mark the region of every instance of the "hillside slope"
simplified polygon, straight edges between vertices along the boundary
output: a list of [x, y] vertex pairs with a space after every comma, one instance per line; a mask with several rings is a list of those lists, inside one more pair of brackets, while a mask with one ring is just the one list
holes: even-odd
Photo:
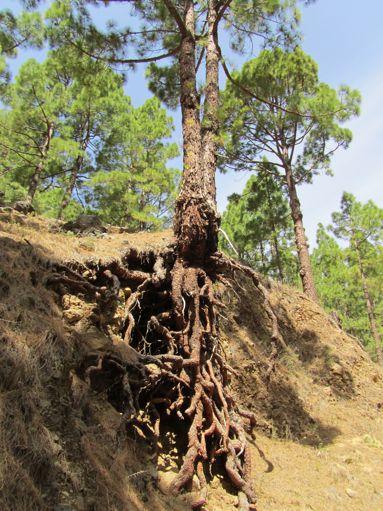
[[[5, 510], [60, 510], [191, 510], [190, 494], [176, 498], [166, 495], [166, 487], [177, 468], [180, 432], [169, 422], [168, 431], [162, 431], [163, 452], [157, 471], [150, 452], [138, 432], [131, 439], [121, 434], [121, 416], [107, 391], [91, 388], [79, 369], [84, 359], [96, 350], [123, 350], [113, 335], [113, 318], [105, 318], [82, 293], [71, 294], [48, 285], [50, 276], [62, 265], [98, 265], [121, 257], [129, 251], [146, 254], [163, 250], [171, 241], [171, 233], [133, 234], [110, 232], [102, 236], [79, 237], [54, 231], [48, 221], [9, 212], [0, 212], [0, 437], [0, 509]], [[369, 358], [357, 341], [340, 330], [321, 309], [296, 290], [265, 281], [269, 303], [277, 319], [282, 338], [278, 347], [273, 343], [269, 304], [249, 278], [234, 272], [227, 276], [227, 286], [217, 284], [217, 290], [226, 306], [220, 313], [224, 347], [232, 372], [233, 392], [242, 405], [256, 414], [257, 424], [251, 443], [253, 454], [253, 472], [259, 511], [313, 510], [317, 511], [347, 509], [352, 511], [383, 510], [383, 373]], [[235, 510], [236, 494], [218, 471], [211, 474], [207, 510]]]

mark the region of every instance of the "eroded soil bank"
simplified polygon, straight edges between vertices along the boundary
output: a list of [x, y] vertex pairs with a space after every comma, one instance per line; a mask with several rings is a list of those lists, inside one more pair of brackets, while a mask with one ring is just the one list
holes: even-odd
[[[189, 494], [177, 498], [166, 495], [166, 487], [176, 472], [180, 452], [186, 447], [178, 441], [183, 431], [174, 430], [171, 420], [161, 428], [162, 451], [157, 469], [154, 464], [152, 454], [138, 432], [129, 438], [121, 434], [121, 416], [105, 390], [98, 391], [77, 371], [85, 357], [95, 351], [112, 352], [125, 349], [113, 340], [113, 318], [104, 317], [89, 298], [62, 288], [61, 293], [46, 284], [56, 265], [96, 264], [119, 260], [133, 250], [137, 253], [161, 253], [172, 242], [170, 233], [128, 234], [110, 230], [101, 236], [82, 237], [56, 232], [47, 221], [6, 211], [0, 215], [0, 347], [2, 362], [0, 369], [0, 445], [2, 462], [0, 468], [0, 508], [6, 510], [140, 510], [191, 509]], [[296, 290], [263, 282], [286, 346], [275, 354], [270, 316], [263, 296], [246, 275], [227, 274], [227, 284], [216, 284], [216, 292], [226, 307], [219, 311], [224, 348], [232, 373], [233, 394], [243, 407], [255, 413], [257, 421], [254, 437], [249, 437], [253, 460], [252, 474], [260, 511], [310, 510], [325, 511], [344, 509], [359, 511], [383, 508], [383, 373], [369, 358], [357, 341], [341, 331], [321, 309]], [[218, 468], [209, 477], [207, 511], [235, 509], [236, 493]]]

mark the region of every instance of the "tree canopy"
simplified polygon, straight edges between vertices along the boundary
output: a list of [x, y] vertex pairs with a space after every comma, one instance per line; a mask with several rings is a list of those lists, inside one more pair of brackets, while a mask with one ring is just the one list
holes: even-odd
[[286, 198], [275, 181], [268, 174], [262, 175], [258, 174], [251, 176], [247, 182], [242, 194], [233, 194], [228, 198], [229, 202], [222, 218], [222, 227], [229, 240], [223, 235], [221, 239], [221, 247], [233, 256], [237, 256], [241, 260], [263, 274], [284, 282], [296, 283], [297, 275], [297, 261], [293, 249], [293, 229]]
[[171, 208], [176, 188], [178, 171], [167, 166], [168, 161], [178, 155], [178, 147], [169, 141], [174, 125], [156, 99], [148, 100], [142, 107], [134, 108], [123, 90], [123, 78], [103, 63], [79, 53], [69, 46], [49, 52], [45, 62], [40, 63], [32, 59], [22, 65], [14, 81], [7, 86], [3, 108], [0, 112], [0, 148], [2, 155], [3, 176], [1, 180], [4, 187], [6, 202], [29, 197], [39, 212], [55, 217], [71, 217], [83, 210], [97, 210], [105, 220], [134, 229], [140, 228], [157, 228], [166, 224], [171, 216]]

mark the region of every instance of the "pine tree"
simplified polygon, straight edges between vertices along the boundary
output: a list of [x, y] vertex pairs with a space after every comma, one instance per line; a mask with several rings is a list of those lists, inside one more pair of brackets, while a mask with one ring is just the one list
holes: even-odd
[[[94, 60], [67, 45], [50, 53], [42, 64], [31, 59], [22, 66], [14, 82], [8, 85], [6, 107], [0, 113], [0, 145], [4, 175], [1, 180], [6, 202], [28, 197], [38, 212], [53, 217], [73, 218], [84, 208], [98, 211], [106, 221], [127, 226], [133, 230], [161, 227], [169, 219], [177, 182], [177, 171], [167, 167], [167, 161], [178, 154], [177, 146], [165, 142], [172, 132], [172, 121], [161, 107], [157, 99], [150, 100], [140, 108], [135, 109], [123, 89], [123, 79], [102, 62]], [[73, 197], [75, 191], [81, 203]]]
[[68, 143], [73, 145], [72, 150], [67, 153], [66, 165], [67, 171], [60, 180], [60, 186], [63, 191], [56, 215], [60, 218], [71, 199], [73, 191], [89, 178], [96, 169], [98, 160], [103, 152], [107, 150], [111, 153], [117, 150], [117, 146], [107, 148], [107, 141], [113, 131], [122, 130], [120, 126], [120, 111], [131, 109], [130, 100], [124, 94], [122, 77], [113, 71], [102, 62], [98, 62], [68, 46], [64, 46], [50, 53], [48, 60], [50, 71], [68, 92], [68, 102], [63, 113], [63, 120], [61, 128], [62, 136]]
[[[181, 469], [169, 488], [178, 494], [197, 473], [202, 492], [192, 507], [202, 507], [206, 501], [206, 482], [203, 465], [213, 463], [217, 455], [207, 451], [206, 436], [213, 444], [225, 446], [220, 450], [227, 475], [239, 493], [239, 510], [254, 508], [255, 496], [250, 479], [250, 454], [246, 442], [238, 453], [238, 440], [245, 437], [242, 416], [254, 421], [252, 414], [241, 411], [229, 394], [224, 358], [220, 354], [219, 339], [213, 282], [224, 268], [232, 268], [234, 263], [217, 254], [219, 220], [215, 192], [215, 179], [219, 122], [219, 63], [230, 76], [219, 42], [221, 26], [231, 30], [234, 43], [240, 49], [245, 37], [267, 33], [265, 26], [274, 24], [268, 18], [284, 12], [285, 1], [267, 0], [263, 2], [214, 0], [201, 1], [179, 0], [120, 2], [127, 7], [127, 15], [138, 15], [143, 22], [139, 30], [117, 29], [112, 24], [106, 34], [96, 28], [86, 7], [87, 1], [71, 2], [67, 0], [54, 2], [52, 44], [56, 44], [60, 37], [69, 39], [82, 51], [98, 60], [128, 65], [170, 60], [170, 67], [165, 68], [162, 75], [176, 80], [182, 117], [183, 143], [183, 170], [179, 195], [176, 201], [174, 219], [175, 247], [171, 254], [166, 254], [172, 269], [164, 268], [164, 259], [159, 257], [151, 273], [127, 302], [127, 327], [124, 337], [137, 352], [137, 360], [146, 360], [141, 347], [129, 341], [139, 332], [136, 322], [142, 322], [142, 315], [136, 317], [136, 309], [141, 309], [140, 297], [141, 290], [149, 291], [161, 301], [167, 296], [169, 309], [153, 315], [155, 304], [150, 304], [147, 326], [157, 333], [151, 343], [157, 362], [168, 364], [166, 374], [155, 386], [158, 397], [166, 395], [168, 410], [184, 413], [188, 429], [188, 445]], [[204, 85], [199, 89], [196, 78], [201, 67], [205, 72]], [[145, 392], [147, 385], [143, 378], [139, 398], [153, 400]], [[130, 56], [131, 42], [135, 43], [136, 55]], [[186, 389], [180, 382], [185, 375], [188, 382]], [[123, 387], [128, 391], [129, 374]], [[130, 270], [123, 270], [123, 275], [129, 276]], [[243, 273], [250, 270], [240, 267]]]
[[16, 57], [19, 49], [29, 47], [41, 47], [44, 40], [44, 28], [40, 14], [36, 12], [27, 12], [23, 11], [18, 17], [9, 9], [0, 10], [0, 98], [6, 91], [6, 86], [10, 79], [10, 73], [7, 64], [7, 59]]
[[[372, 337], [375, 343], [376, 356], [379, 363], [383, 365], [382, 327], [377, 323], [375, 302], [370, 282], [372, 277], [380, 279], [376, 263], [381, 259], [381, 248], [383, 241], [383, 209], [378, 208], [371, 200], [364, 204], [358, 202], [353, 195], [345, 192], [342, 197], [341, 204], [341, 211], [333, 213], [332, 217], [333, 223], [332, 230], [337, 237], [349, 242], [349, 257], [354, 263], [358, 270], [359, 275], [360, 287], [363, 292], [364, 299]], [[378, 283], [377, 290], [377, 297], [380, 302], [383, 289]]]
[[58, 133], [60, 129], [61, 117], [64, 107], [68, 100], [68, 93], [63, 84], [58, 82], [50, 76], [47, 63], [40, 64], [32, 58], [21, 67], [15, 81], [8, 86], [5, 100], [6, 108], [1, 111], [0, 126], [0, 145], [3, 156], [2, 166], [7, 174], [7, 182], [17, 181], [25, 190], [25, 194], [32, 202], [39, 186], [44, 179], [49, 176], [49, 168], [61, 151], [61, 141]]
[[353, 272], [348, 263], [345, 249], [341, 248], [334, 238], [328, 233], [322, 224], [319, 224], [317, 232], [317, 246], [314, 250], [312, 256], [313, 265], [316, 284], [319, 296], [326, 309], [335, 311], [340, 317], [342, 325], [348, 330], [349, 324], [345, 325], [350, 311], [349, 304], [349, 300], [353, 292], [351, 288], [353, 284]]
[[[304, 291], [313, 299], [317, 299], [300, 203], [296, 186], [304, 182], [311, 183], [320, 170], [330, 173], [331, 156], [338, 147], [347, 147], [351, 139], [351, 131], [341, 127], [342, 123], [351, 117], [358, 114], [360, 98], [358, 92], [342, 86], [338, 92], [323, 83], [319, 82], [317, 64], [298, 47], [291, 51], [285, 51], [279, 48], [263, 51], [257, 58], [246, 63], [228, 84], [223, 99], [227, 130], [226, 135], [227, 140], [222, 166], [233, 166], [237, 169], [253, 170], [257, 168], [259, 172], [270, 173], [287, 190], [294, 227], [296, 244], [300, 267], [300, 275]], [[264, 163], [261, 155], [267, 155], [271, 163]]]
[[167, 225], [173, 210], [179, 171], [167, 166], [167, 161], [178, 155], [177, 144], [164, 142], [173, 132], [172, 119], [168, 117], [156, 98], [152, 98], [136, 109], [127, 104], [119, 113], [113, 128], [104, 142], [104, 147], [97, 157], [97, 170], [91, 179], [89, 186], [91, 190], [92, 203], [105, 221], [118, 225], [126, 226], [132, 231], [156, 229]]
[[[358, 203], [351, 194], [344, 194], [342, 201], [342, 211], [333, 214], [334, 223], [326, 229], [320, 223], [317, 234], [317, 245], [312, 256], [315, 279], [320, 299], [327, 311], [336, 313], [343, 328], [349, 333], [360, 339], [371, 353], [373, 357], [379, 360], [379, 348], [381, 344], [383, 329], [380, 320], [383, 304], [383, 297], [381, 279], [381, 273], [383, 269], [383, 247], [381, 234], [382, 226], [382, 210], [370, 201], [365, 204]], [[348, 242], [347, 246], [340, 246], [330, 233], [335, 233], [337, 237]], [[351, 231], [352, 224], [352, 230], [356, 233], [354, 238]]]

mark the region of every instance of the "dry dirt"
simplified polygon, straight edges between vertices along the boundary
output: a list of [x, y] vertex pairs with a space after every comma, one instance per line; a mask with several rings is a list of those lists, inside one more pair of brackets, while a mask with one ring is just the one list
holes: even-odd
[[[0, 217], [0, 509], [6, 511], [40, 510], [71, 511], [191, 510], [188, 496], [173, 499], [166, 494], [166, 486], [177, 467], [177, 452], [166, 452], [157, 471], [141, 438], [127, 439], [119, 434], [121, 418], [102, 393], [93, 392], [75, 371], [87, 351], [107, 347], [111, 341], [96, 327], [82, 328], [94, 312], [91, 303], [69, 293], [62, 298], [44, 285], [53, 261], [97, 261], [118, 258], [130, 248], [160, 251], [172, 241], [170, 232], [132, 234], [110, 232], [101, 236], [80, 237], [53, 231], [55, 227], [46, 220], [3, 211]], [[267, 378], [271, 352], [270, 325], [262, 297], [247, 278], [237, 275], [231, 280], [232, 288], [219, 285], [216, 290], [228, 307], [220, 312], [222, 334], [228, 360], [234, 371], [233, 390], [241, 404], [255, 413], [258, 419], [254, 437], [250, 439], [253, 453], [253, 471], [259, 511], [339, 511], [377, 511], [383, 508], [383, 372], [370, 359], [358, 342], [341, 331], [320, 308], [297, 290], [265, 282], [286, 346], [279, 350], [274, 369]], [[236, 495], [218, 470], [211, 474], [207, 511], [235, 510]], [[165, 452], [169, 436], [163, 432]]]

